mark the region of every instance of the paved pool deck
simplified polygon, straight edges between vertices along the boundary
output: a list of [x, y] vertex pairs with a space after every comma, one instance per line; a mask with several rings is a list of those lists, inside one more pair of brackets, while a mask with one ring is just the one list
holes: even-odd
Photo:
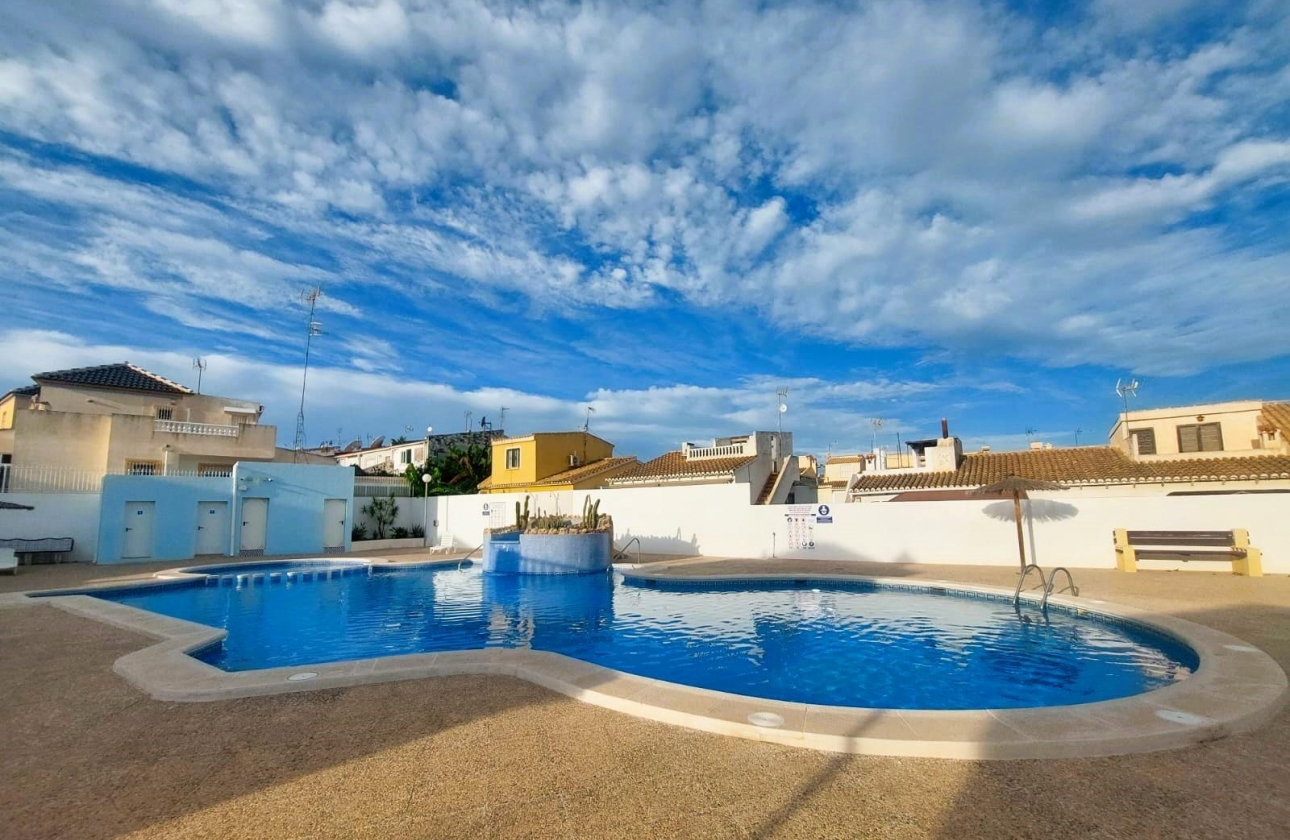
[[[1260, 730], [1180, 750], [1110, 758], [988, 762], [836, 755], [727, 737], [646, 721], [578, 702], [511, 677], [458, 676], [204, 703], [169, 703], [150, 700], [112, 672], [113, 662], [155, 640], [46, 606], [0, 610], [0, 831], [2, 837], [939, 837], [1162, 837], [1283, 838], [1290, 835], [1290, 715], [1284, 710]], [[1077, 571], [1084, 596], [1170, 614], [1236, 635], [1260, 647], [1290, 671], [1290, 578], [1251, 579], [1205, 573]], [[827, 561], [751, 561], [696, 558], [661, 563], [664, 574], [856, 573], [1009, 587], [1016, 579], [1010, 567], [897, 566]], [[3, 591], [84, 585], [91, 580], [152, 568], [24, 567], [16, 578], [0, 577]]]

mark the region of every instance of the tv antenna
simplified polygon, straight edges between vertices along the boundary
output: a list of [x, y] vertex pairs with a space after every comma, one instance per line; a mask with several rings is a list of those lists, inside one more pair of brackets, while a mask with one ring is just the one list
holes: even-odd
[[1116, 388], [1116, 392], [1122, 399], [1124, 409], [1123, 432], [1123, 436], [1126, 440], [1129, 436], [1128, 426], [1129, 416], [1128, 400], [1130, 396], [1136, 396], [1139, 385], [1137, 380], [1131, 378], [1126, 382], [1121, 379], [1117, 379]]
[[500, 431], [504, 433], [505, 427], [505, 416], [507, 411], [509, 410], [508, 407], [502, 406], [499, 412], [499, 422], [498, 426]]
[[312, 338], [322, 334], [320, 323], [314, 319], [317, 301], [323, 294], [320, 286], [301, 294], [301, 303], [308, 305], [309, 311], [307, 324], [306, 343], [302, 379], [301, 401], [297, 417], [295, 436], [293, 446], [295, 453], [292, 460], [298, 460], [300, 454], [303, 450], [305, 437], [304, 424], [305, 415], [304, 411], [308, 368], [311, 349]]
[[885, 422], [882, 418], [872, 418], [870, 421], [872, 431], [871, 436], [871, 451], [876, 451], [876, 439], [881, 428]]
[[208, 364], [205, 360], [200, 357], [193, 357], [192, 364], [193, 369], [197, 370], [197, 387], [196, 392], [199, 396], [201, 393], [201, 387], [202, 375]]
[[788, 411], [787, 399], [788, 389], [782, 386], [777, 392], [777, 424], [778, 432], [782, 435], [782, 423], [783, 415]]
[[465, 423], [465, 430], [468, 434], [471, 430], [471, 426], [473, 415], [473, 411], [464, 411]]
[[589, 428], [591, 416], [595, 411], [594, 407], [590, 406], [586, 406], [586, 418], [584, 422], [583, 432], [589, 432]]
[[1083, 432], [1082, 428], [1077, 428], [1074, 432], [1075, 442], [1075, 446], [1078, 447], [1079, 445], [1079, 435]]
[[1032, 427], [1028, 427], [1024, 430], [1029, 442], [1033, 442], [1033, 438], [1036, 432], [1036, 430]]

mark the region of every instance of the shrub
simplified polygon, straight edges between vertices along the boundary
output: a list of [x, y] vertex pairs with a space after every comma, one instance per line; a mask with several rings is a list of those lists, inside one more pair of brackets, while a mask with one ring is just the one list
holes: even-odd
[[424, 538], [425, 534], [425, 530], [423, 526], [419, 525], [413, 525], [410, 529], [410, 536], [414, 538]]
[[352, 526], [351, 533], [351, 539], [356, 542], [366, 540], [368, 537], [367, 526], [362, 523], [357, 523]]
[[406, 539], [409, 535], [409, 530], [404, 527], [400, 526], [392, 528], [391, 534], [394, 539]]
[[396, 518], [399, 510], [397, 502], [393, 496], [372, 498], [369, 503], [362, 508], [362, 512], [368, 516], [373, 522], [374, 528], [374, 539], [386, 539], [386, 528], [392, 525]]

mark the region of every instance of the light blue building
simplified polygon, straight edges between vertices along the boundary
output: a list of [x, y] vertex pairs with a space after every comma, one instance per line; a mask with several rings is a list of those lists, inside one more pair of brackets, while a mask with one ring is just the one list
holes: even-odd
[[309, 555], [349, 551], [353, 515], [353, 470], [348, 467], [274, 463], [238, 462], [227, 477], [107, 476], [102, 485], [96, 562], [101, 564], [180, 560], [203, 556]]

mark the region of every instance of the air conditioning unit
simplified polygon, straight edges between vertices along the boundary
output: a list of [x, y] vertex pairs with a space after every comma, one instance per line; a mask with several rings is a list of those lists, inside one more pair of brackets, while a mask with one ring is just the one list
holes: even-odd
[[579, 466], [580, 462], [579, 456], [575, 453], [570, 455], [568, 459], [568, 464], [570, 468]]

